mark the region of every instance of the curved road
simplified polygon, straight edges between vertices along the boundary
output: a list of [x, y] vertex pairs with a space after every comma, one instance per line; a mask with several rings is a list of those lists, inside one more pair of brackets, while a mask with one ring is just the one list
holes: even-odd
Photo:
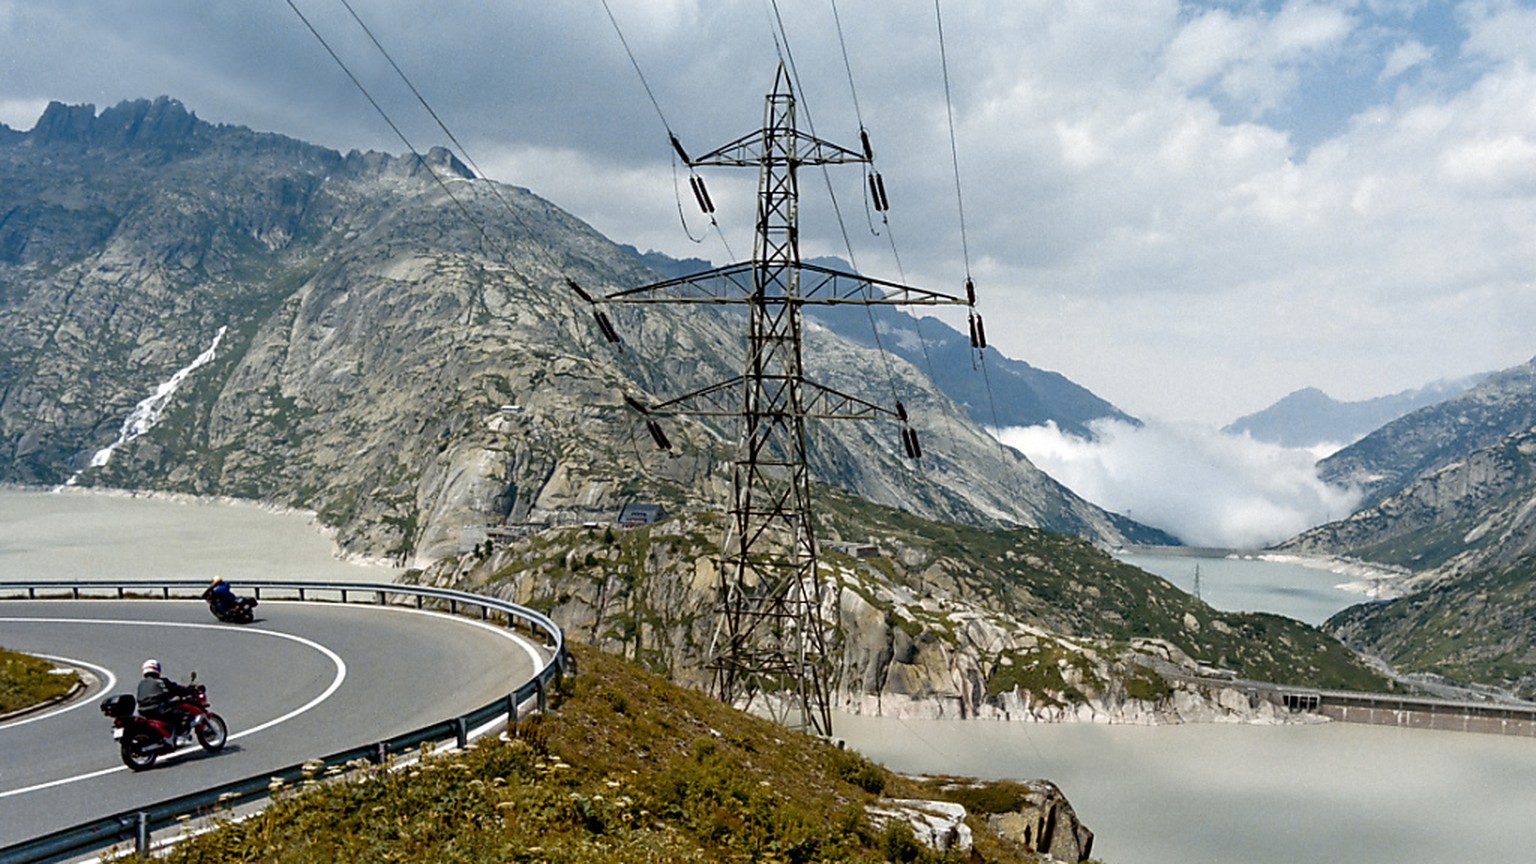
[[110, 693], [133, 692], [143, 658], [159, 658], [168, 677], [185, 684], [193, 669], [207, 686], [211, 706], [227, 720], [232, 738], [223, 753], [207, 755], [194, 746], [137, 775], [121, 766], [109, 721], [95, 707], [108, 692], [97, 690], [65, 707], [0, 724], [0, 847], [99, 817], [398, 734], [482, 707], [533, 677], [538, 667], [539, 649], [525, 636], [467, 619], [395, 607], [263, 601], [253, 625], [218, 624], [199, 601], [8, 601], [0, 602], [0, 644], [16, 650], [66, 659], [116, 679]]

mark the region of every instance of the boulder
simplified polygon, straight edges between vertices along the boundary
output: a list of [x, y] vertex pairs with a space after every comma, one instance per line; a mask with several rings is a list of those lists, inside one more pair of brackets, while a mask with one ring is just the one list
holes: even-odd
[[1030, 851], [1057, 861], [1074, 862], [1086, 861], [1091, 856], [1094, 834], [1079, 821], [1072, 806], [1054, 783], [1046, 780], [1030, 780], [1027, 784], [1030, 788], [1023, 804], [1014, 812], [988, 815], [988, 823], [999, 835], [1020, 845]]

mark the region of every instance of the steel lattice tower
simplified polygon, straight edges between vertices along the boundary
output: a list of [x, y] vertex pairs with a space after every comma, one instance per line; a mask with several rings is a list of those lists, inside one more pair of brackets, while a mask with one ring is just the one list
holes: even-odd
[[[909, 456], [918, 456], [916, 437], [899, 402], [890, 409], [807, 380], [802, 367], [802, 307], [811, 304], [962, 305], [968, 300], [801, 262], [798, 235], [799, 171], [802, 167], [872, 162], [867, 140], [861, 153], [798, 131], [795, 98], [785, 67], [781, 64], [766, 103], [764, 127], [699, 157], [690, 158], [674, 137], [673, 144], [689, 167], [752, 167], [759, 172], [753, 259], [692, 275], [594, 297], [573, 282], [570, 286], [591, 303], [700, 303], [746, 305], [749, 327], [741, 375], [650, 406], [631, 399], [631, 404], [648, 415], [647, 424], [660, 447], [671, 446], [651, 415], [681, 414], [739, 418], [740, 430], [733, 470], [733, 501], [721, 557], [717, 630], [708, 661], [714, 694], [728, 703], [750, 706], [758, 696], [778, 695], [769, 706], [783, 723], [830, 736], [833, 677], [824, 621], [836, 621], [838, 604], [819, 577], [810, 479], [806, 455], [807, 419], [869, 419], [885, 415], [903, 422], [902, 439]], [[713, 210], [700, 177], [690, 177], [702, 207]], [[597, 310], [598, 324], [611, 342], [618, 338], [605, 314]]]

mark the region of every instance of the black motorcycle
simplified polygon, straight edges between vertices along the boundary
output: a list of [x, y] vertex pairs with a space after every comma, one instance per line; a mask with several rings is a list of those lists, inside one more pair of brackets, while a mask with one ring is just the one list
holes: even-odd
[[247, 624], [254, 620], [253, 610], [258, 604], [254, 597], [239, 597], [227, 592], [217, 592], [211, 587], [201, 596], [208, 603], [210, 611], [218, 620], [228, 623]]

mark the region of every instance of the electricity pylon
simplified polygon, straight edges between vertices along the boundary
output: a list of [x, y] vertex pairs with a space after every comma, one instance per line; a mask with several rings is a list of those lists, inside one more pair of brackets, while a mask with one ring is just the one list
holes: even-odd
[[[739, 417], [740, 431], [733, 467], [733, 502], [721, 557], [717, 630], [707, 661], [714, 696], [747, 708], [760, 696], [774, 696], [767, 707], [782, 723], [830, 736], [833, 675], [824, 620], [838, 620], [837, 594], [829, 598], [819, 574], [806, 443], [806, 419], [870, 419], [887, 415], [902, 423], [903, 449], [914, 459], [921, 451], [900, 401], [890, 409], [806, 379], [802, 365], [802, 306], [839, 304], [930, 305], [975, 303], [969, 283], [965, 299], [801, 262], [798, 227], [798, 176], [800, 167], [873, 162], [867, 136], [862, 136], [862, 153], [833, 144], [797, 130], [795, 96], [782, 62], [766, 102], [764, 127], [701, 156], [690, 158], [675, 137], [671, 142], [690, 169], [705, 167], [755, 167], [760, 172], [753, 259], [689, 276], [594, 296], [571, 281], [570, 286], [591, 303], [695, 303], [746, 305], [749, 315], [742, 374], [652, 405], [628, 400], [647, 416], [647, 426], [660, 448], [671, 445], [652, 415]], [[714, 211], [700, 176], [689, 177], [702, 209]], [[870, 173], [871, 197], [884, 210], [883, 180]], [[600, 308], [595, 314], [606, 339], [616, 342], [619, 337]], [[972, 311], [973, 340], [979, 322]]]

